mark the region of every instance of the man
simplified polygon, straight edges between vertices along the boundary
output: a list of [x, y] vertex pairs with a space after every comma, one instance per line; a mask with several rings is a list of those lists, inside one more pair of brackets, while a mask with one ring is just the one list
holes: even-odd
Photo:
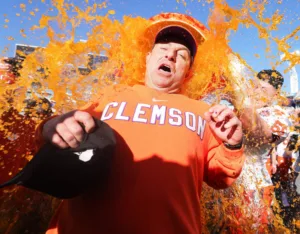
[[271, 157], [271, 153], [274, 147], [284, 140], [287, 136], [289, 132], [290, 123], [288, 114], [279, 106], [273, 104], [279, 97], [280, 88], [281, 88], [284, 80], [282, 75], [277, 70], [262, 70], [257, 74], [257, 78], [253, 79], [253, 89], [251, 90], [250, 98], [252, 106], [242, 108], [240, 118], [246, 131], [247, 136], [245, 142], [247, 146], [245, 151], [246, 157], [245, 165], [241, 176], [238, 183], [244, 185], [248, 196], [250, 199], [252, 210], [256, 210], [257, 218], [257, 225], [262, 228], [266, 227], [271, 222], [269, 217], [271, 210], [270, 208], [273, 197], [273, 193], [274, 187], [266, 166], [267, 160]]
[[[284, 136], [288, 127], [290, 124], [286, 125], [286, 117], [287, 113], [279, 106], [273, 104], [279, 100], [279, 94], [284, 80], [282, 75], [278, 71], [274, 70], [261, 70], [257, 75], [257, 79], [253, 80], [252, 90], [250, 90], [250, 96], [251, 104], [247, 106], [241, 108], [241, 114], [240, 118], [246, 131], [252, 136], [254, 136], [252, 140], [253, 143], [258, 145], [268, 143], [273, 143], [279, 140], [280, 136]], [[281, 120], [285, 123], [281, 124], [279, 119], [277, 122], [277, 117], [285, 120]], [[270, 114], [274, 111], [275, 116]], [[270, 126], [270, 123], [274, 124]], [[267, 122], [270, 120], [272, 122]]]
[[[224, 221], [230, 228], [234, 227], [235, 231], [243, 231], [247, 232], [254, 227], [263, 229], [268, 228], [269, 220], [270, 208], [273, 197], [273, 183], [266, 167], [267, 161], [270, 157], [270, 153], [272, 149], [286, 138], [289, 132], [290, 123], [288, 114], [279, 106], [274, 104], [279, 98], [280, 89], [283, 83], [283, 77], [277, 70], [261, 70], [252, 81], [252, 83], [244, 83], [243, 86], [248, 87], [246, 95], [227, 96], [226, 98], [234, 104], [235, 108], [239, 110], [240, 120], [242, 121], [245, 132], [245, 149], [246, 161], [242, 173], [235, 186], [228, 189], [231, 193], [235, 193], [238, 195], [233, 199], [237, 200], [231, 204], [239, 204], [239, 208], [242, 212], [235, 211], [230, 215], [225, 215], [229, 220]], [[223, 200], [232, 200], [232, 196], [227, 199], [226, 193], [219, 193]], [[226, 202], [221, 201], [220, 211]], [[235, 224], [238, 219], [239, 225]], [[255, 225], [249, 221], [253, 220]], [[234, 222], [234, 225], [229, 224]]]
[[41, 125], [37, 136], [39, 141], [49, 141], [61, 148], [74, 148], [81, 143], [84, 131], [91, 132], [95, 124], [92, 116], [108, 123], [116, 131], [117, 145], [110, 174], [105, 191], [92, 190], [78, 197], [63, 202], [47, 232], [50, 233], [201, 233], [201, 225], [199, 200], [203, 181], [215, 188], [226, 188], [238, 177], [243, 164], [242, 133], [241, 123], [232, 111], [224, 106], [218, 105], [210, 108], [204, 103], [182, 96], [182, 86], [191, 76], [190, 71], [197, 48], [205, 38], [198, 26], [202, 25], [191, 17], [174, 13], [155, 15], [153, 22], [147, 30], [147, 34], [154, 45], [146, 57], [145, 85], [125, 86], [115, 86], [105, 89], [95, 101], [78, 110], [53, 118]]
[[[287, 136], [289, 132], [289, 128], [291, 125], [288, 114], [284, 109], [277, 105], [274, 105], [274, 101], [278, 100], [278, 96], [283, 82], [283, 77], [277, 70], [263, 70], [258, 73], [257, 78], [253, 82], [254, 86], [251, 95], [250, 93], [252, 104], [252, 110], [246, 107], [242, 111], [241, 121], [243, 122], [243, 125], [248, 132], [248, 137], [247, 142], [249, 146], [249, 155], [259, 157], [254, 159], [255, 163], [262, 163], [259, 165], [265, 165], [267, 159], [270, 158], [270, 150], [276, 145], [283, 141]], [[265, 183], [271, 184], [271, 180], [269, 177], [265, 166], [261, 169], [265, 175], [263, 180], [261, 177], [261, 185]], [[248, 113], [254, 111], [253, 115]]]

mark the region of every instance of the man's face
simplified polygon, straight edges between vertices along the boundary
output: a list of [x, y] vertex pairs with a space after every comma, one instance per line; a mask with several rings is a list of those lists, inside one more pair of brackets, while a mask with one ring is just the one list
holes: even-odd
[[254, 85], [253, 92], [252, 96], [256, 103], [254, 103], [257, 108], [260, 108], [271, 104], [275, 99], [277, 95], [277, 90], [270, 84], [266, 81], [261, 80], [256, 78], [253, 82]]
[[169, 93], [179, 93], [180, 89], [186, 78], [188, 74], [190, 68], [191, 62], [191, 58], [189, 49], [184, 45], [178, 43], [172, 42], [167, 43], [156, 43], [152, 51], [147, 55], [146, 64], [145, 84], [149, 87], [158, 90]]

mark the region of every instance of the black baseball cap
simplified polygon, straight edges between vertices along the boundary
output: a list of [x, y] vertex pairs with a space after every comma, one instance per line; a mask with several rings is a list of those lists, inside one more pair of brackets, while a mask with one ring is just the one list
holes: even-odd
[[276, 70], [270, 69], [266, 69], [261, 71], [257, 74], [257, 76], [258, 78], [269, 83], [271, 85], [276, 89], [278, 90], [279, 89], [282, 87], [284, 80], [284, 79], [281, 73]]
[[158, 43], [165, 43], [174, 42], [179, 43], [186, 46], [189, 50], [191, 54], [191, 57], [194, 58], [196, 54], [197, 50], [197, 45], [195, 40], [191, 33], [186, 29], [182, 27], [178, 26], [168, 26], [159, 31], [155, 39], [155, 44]]
[[203, 43], [206, 40], [209, 33], [208, 29], [200, 22], [194, 18], [189, 15], [171, 12], [164, 12], [153, 16], [150, 19], [150, 24], [146, 28], [145, 32], [145, 36], [152, 44], [165, 41], [165, 42], [173, 42], [167, 40], [176, 38], [180, 44], [181, 43], [188, 47], [191, 53], [192, 58], [194, 58], [197, 51], [197, 47]]
[[0, 188], [15, 184], [19, 185], [51, 195], [58, 198], [66, 199], [75, 197], [96, 186], [101, 186], [107, 179], [110, 169], [116, 143], [115, 133], [106, 123], [95, 119], [96, 127], [92, 133], [85, 133], [84, 139], [78, 147], [74, 149], [70, 148], [64, 149], [59, 148], [50, 143], [46, 143], [37, 153], [33, 158], [23, 169], [23, 170], [10, 180], [0, 186]]

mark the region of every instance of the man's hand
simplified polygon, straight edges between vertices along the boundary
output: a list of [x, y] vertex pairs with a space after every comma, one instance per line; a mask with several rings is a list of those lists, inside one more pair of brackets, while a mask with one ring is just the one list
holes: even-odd
[[50, 142], [55, 145], [61, 148], [67, 148], [69, 147], [74, 148], [78, 147], [80, 143], [83, 139], [85, 132], [89, 133], [93, 130], [95, 126], [95, 122], [93, 118], [89, 113], [82, 111], [72, 111], [65, 114], [54, 118], [45, 123], [43, 127], [42, 134], [45, 140]]
[[205, 119], [209, 125], [211, 129], [219, 139], [231, 145], [235, 145], [239, 144], [242, 140], [243, 135], [242, 130], [242, 126], [241, 122], [237, 117], [233, 111], [227, 107], [223, 105], [215, 105], [209, 109], [209, 111], [204, 114]]

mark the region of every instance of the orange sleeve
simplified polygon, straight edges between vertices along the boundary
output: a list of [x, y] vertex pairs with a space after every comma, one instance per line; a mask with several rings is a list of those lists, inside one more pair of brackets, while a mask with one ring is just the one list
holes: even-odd
[[216, 189], [223, 189], [231, 185], [237, 178], [240, 174], [244, 163], [245, 157], [244, 153], [244, 148], [237, 150], [231, 150], [225, 147], [223, 143], [216, 139], [212, 132], [208, 143], [207, 160], [205, 165], [204, 174], [204, 181], [210, 186]]

